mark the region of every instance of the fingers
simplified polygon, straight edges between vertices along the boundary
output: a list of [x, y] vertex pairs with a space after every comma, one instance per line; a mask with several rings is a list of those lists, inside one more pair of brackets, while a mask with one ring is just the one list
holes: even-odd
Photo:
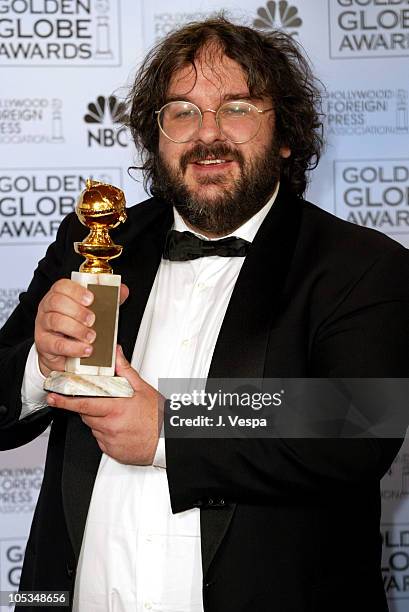
[[67, 279], [62, 279], [53, 285], [49, 292], [45, 295], [39, 306], [39, 312], [43, 314], [57, 313], [62, 314], [75, 320], [79, 323], [88, 327], [92, 326], [95, 320], [95, 315], [86, 306], [91, 304], [93, 300], [93, 294], [83, 287], [74, 282]]
[[92, 354], [92, 345], [65, 337], [54, 332], [50, 333], [45, 332], [41, 334], [41, 340], [36, 341], [37, 351], [40, 354], [46, 354], [48, 358], [57, 357], [69, 357], [76, 358], [87, 357]]
[[93, 300], [93, 294], [84, 287], [73, 281], [69, 279], [59, 279], [53, 286], [50, 291], [54, 291], [72, 298], [76, 302], [85, 306], [89, 306]]
[[53, 290], [46, 295], [41, 304], [41, 310], [46, 314], [56, 312], [60, 312], [86, 326], [92, 326], [95, 320], [95, 316], [93, 312], [71, 297], [57, 291]]
[[[94, 299], [93, 294], [84, 287], [69, 279], [60, 279], [51, 288], [40, 303], [35, 323], [35, 342], [39, 358], [40, 369], [46, 376], [51, 369], [63, 370], [66, 357], [80, 358], [87, 357], [92, 354], [92, 345], [95, 340], [96, 334], [92, 327], [95, 321], [95, 314], [88, 308]], [[129, 294], [129, 289], [125, 284], [121, 284], [120, 291], [120, 304], [126, 300]]]
[[104, 417], [108, 415], [112, 412], [112, 402], [116, 401], [112, 398], [106, 398], [104, 399], [98, 398], [70, 397], [55, 393], [50, 393], [47, 397], [47, 404], [54, 407], [62, 408], [69, 411], [78, 413], [85, 417]]
[[81, 323], [75, 319], [57, 312], [45, 312], [42, 323], [44, 332], [47, 332], [59, 334], [63, 334], [71, 338], [87, 343], [92, 344], [94, 341], [96, 336], [96, 332], [88, 326]]
[[39, 306], [35, 324], [35, 342], [41, 361], [46, 364], [57, 357], [86, 357], [92, 353], [92, 345], [96, 336], [95, 331], [90, 329], [95, 320], [95, 316], [87, 307], [93, 301], [93, 294], [79, 284], [67, 279], [61, 279], [54, 284], [50, 290], [44, 297]]

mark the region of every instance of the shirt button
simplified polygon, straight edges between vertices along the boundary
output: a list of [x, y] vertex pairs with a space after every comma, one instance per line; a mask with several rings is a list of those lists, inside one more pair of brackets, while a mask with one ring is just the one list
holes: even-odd
[[196, 288], [200, 291], [206, 288], [206, 285], [204, 283], [200, 282], [198, 284], [197, 282]]
[[144, 608], [149, 610], [152, 609], [152, 603], [148, 601], [149, 602], [145, 602], [144, 604]]
[[146, 542], [148, 543], [152, 542], [152, 538], [151, 536], [147, 536], [145, 539]]
[[188, 339], [184, 339], [181, 344], [183, 345], [181, 346], [186, 346], [188, 345], [190, 340]]

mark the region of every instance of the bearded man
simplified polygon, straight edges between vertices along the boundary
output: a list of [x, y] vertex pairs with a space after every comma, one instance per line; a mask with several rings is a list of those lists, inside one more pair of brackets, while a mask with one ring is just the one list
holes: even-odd
[[[409, 372], [408, 254], [403, 247], [379, 233], [347, 224], [302, 199], [309, 170], [316, 165], [322, 145], [318, 86], [296, 43], [282, 32], [261, 33], [220, 17], [182, 27], [160, 42], [144, 60], [131, 91], [129, 124], [153, 198], [130, 209], [126, 225], [114, 235], [125, 251], [114, 268], [123, 278], [116, 374], [126, 377], [135, 391], [132, 399], [71, 398], [43, 392], [43, 378], [52, 370], [63, 370], [66, 358], [90, 355], [94, 337], [89, 291], [67, 279], [80, 262], [71, 245], [85, 236], [74, 214], [67, 216], [15, 312], [1, 331], [1, 393], [4, 446], [16, 446], [32, 439], [52, 423], [44, 479], [27, 547], [20, 589], [70, 591], [70, 608], [78, 612], [128, 612], [136, 610], [231, 612], [314, 612], [354, 610], [387, 611], [380, 567], [380, 480], [400, 447], [401, 438], [224, 438], [177, 439], [157, 436], [162, 424], [158, 407], [160, 378], [324, 378], [407, 377]], [[49, 408], [35, 411], [32, 406], [43, 401]]]

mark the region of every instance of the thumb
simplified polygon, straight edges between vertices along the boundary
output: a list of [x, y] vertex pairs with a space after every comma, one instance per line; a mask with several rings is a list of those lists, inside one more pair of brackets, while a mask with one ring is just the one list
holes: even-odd
[[120, 305], [121, 305], [125, 302], [129, 295], [129, 288], [123, 283], [121, 283], [120, 290]]
[[115, 369], [117, 375], [125, 378], [130, 384], [134, 390], [139, 386], [142, 380], [138, 373], [136, 371], [130, 364], [125, 357], [121, 346], [117, 344], [116, 353], [116, 365]]

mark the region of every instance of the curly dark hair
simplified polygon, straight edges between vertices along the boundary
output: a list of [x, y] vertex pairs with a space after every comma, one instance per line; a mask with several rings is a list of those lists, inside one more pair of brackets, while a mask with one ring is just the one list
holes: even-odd
[[281, 177], [294, 194], [300, 196], [305, 192], [308, 180], [307, 173], [318, 165], [323, 142], [320, 83], [314, 76], [308, 63], [294, 39], [281, 31], [261, 32], [249, 27], [233, 24], [222, 14], [202, 21], [190, 23], [171, 33], [150, 51], [139, 69], [128, 97], [128, 122], [135, 144], [141, 154], [145, 185], [155, 196], [155, 185], [158, 179], [155, 160], [158, 154], [159, 131], [155, 113], [166, 102], [169, 83], [174, 72], [187, 65], [192, 65], [203, 49], [214, 48], [239, 64], [246, 74], [249, 91], [252, 97], [272, 97], [275, 114], [275, 136], [278, 146], [288, 146], [291, 150], [290, 157], [282, 160]]

